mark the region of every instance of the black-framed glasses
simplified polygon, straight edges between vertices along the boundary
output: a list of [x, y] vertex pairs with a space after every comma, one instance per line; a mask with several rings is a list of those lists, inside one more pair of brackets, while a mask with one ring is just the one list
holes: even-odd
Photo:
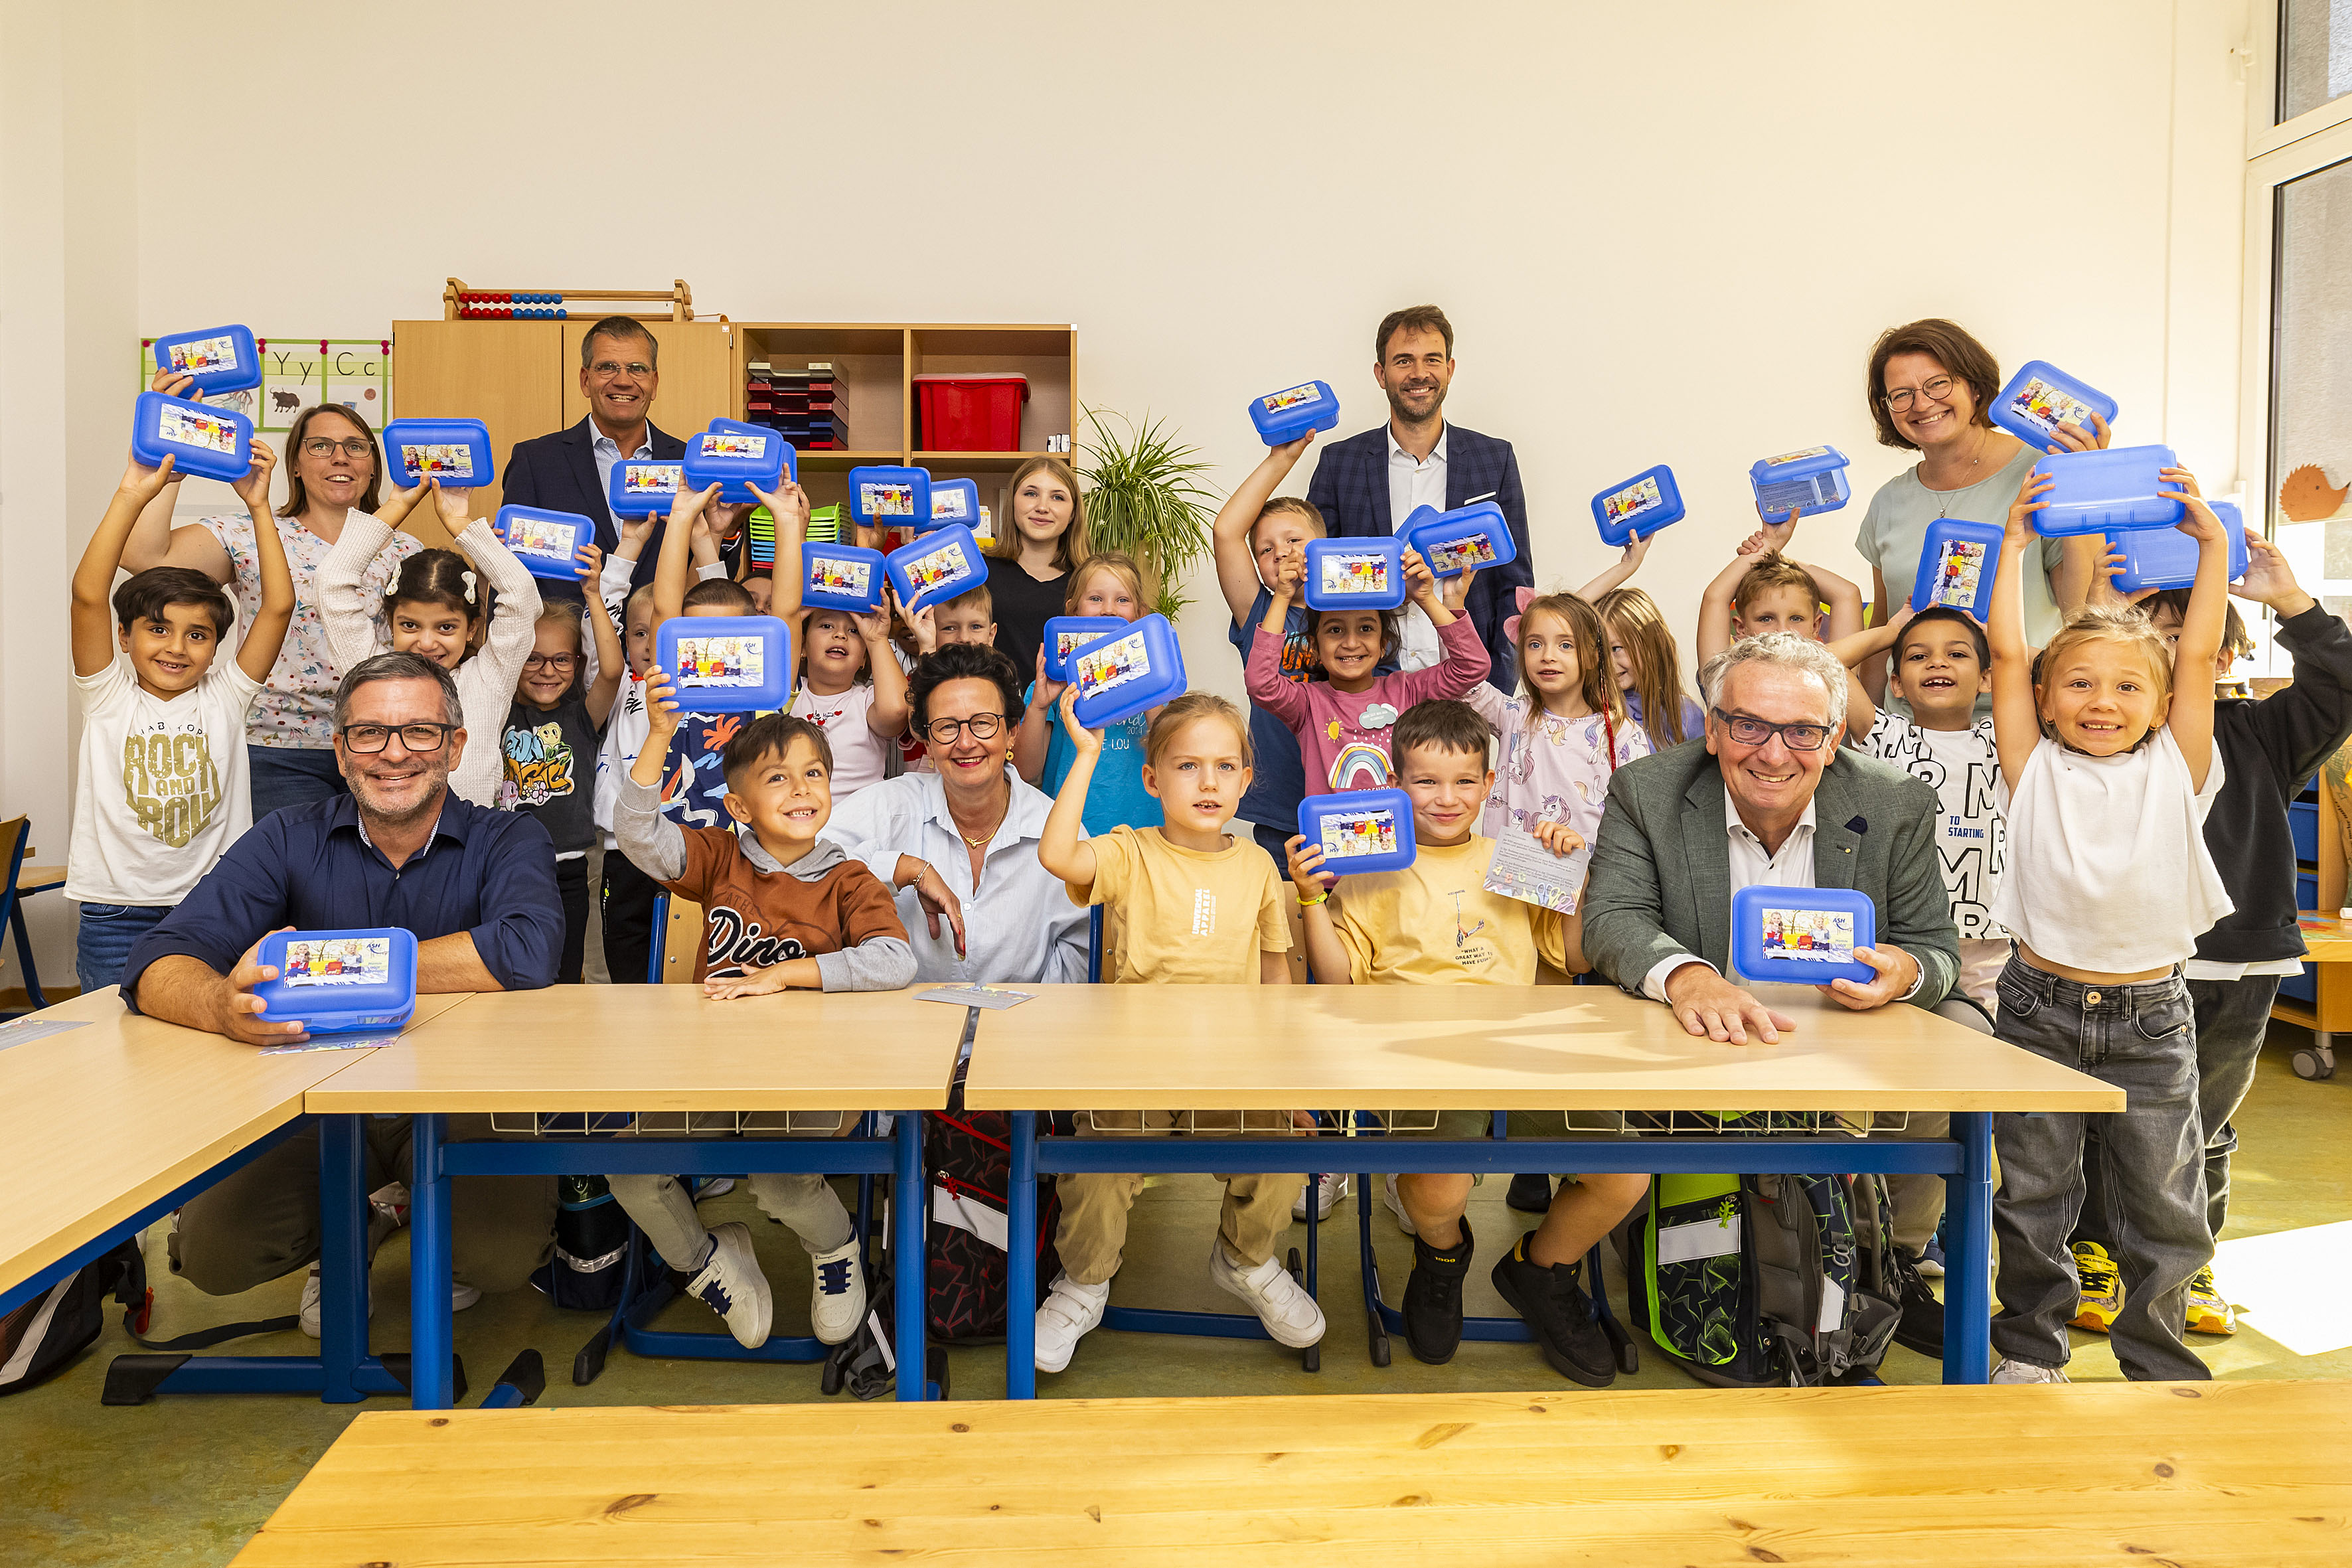
[[415, 753], [428, 753], [441, 751], [449, 733], [461, 727], [454, 724], [419, 721], [395, 726], [362, 723], [344, 725], [341, 732], [347, 749], [355, 753], [371, 754], [384, 752], [391, 737], [397, 732], [405, 751]]
[[1891, 410], [1899, 413], [1907, 411], [1913, 405], [1916, 395], [1923, 395], [1931, 402], [1941, 404], [1947, 401], [1953, 388], [1955, 378], [1948, 374], [1929, 378], [1917, 388], [1901, 388], [1885, 395], [1883, 399]]
[[526, 656], [525, 664], [526, 668], [542, 668], [560, 672], [569, 672], [580, 664], [580, 656], [567, 653], [543, 654], [534, 652]]
[[1712, 714], [1725, 725], [1732, 742], [1744, 746], [1762, 746], [1777, 733], [1790, 750], [1808, 752], [1819, 750], [1826, 743], [1832, 732], [1832, 726], [1804, 722], [1778, 724], [1749, 717], [1728, 714], [1719, 708], [1711, 708]]
[[331, 458], [338, 449], [354, 459], [368, 457], [373, 449], [372, 441], [360, 437], [338, 438], [306, 437], [302, 443], [303, 453], [315, 458]]
[[945, 718], [931, 721], [924, 726], [923, 733], [931, 743], [944, 747], [953, 745], [961, 735], [967, 731], [974, 740], [983, 742], [992, 739], [1003, 731], [1005, 721], [1002, 714], [990, 712], [976, 714], [966, 720]]
[[654, 367], [642, 362], [629, 362], [625, 363], [606, 360], [597, 362], [589, 367], [592, 374], [604, 379], [609, 379], [625, 372], [633, 377], [644, 377], [654, 374]]

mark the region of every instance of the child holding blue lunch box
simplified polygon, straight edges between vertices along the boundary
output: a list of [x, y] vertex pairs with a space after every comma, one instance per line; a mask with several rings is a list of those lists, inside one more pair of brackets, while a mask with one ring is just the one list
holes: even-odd
[[834, 752], [833, 789], [835, 798], [843, 798], [885, 777], [888, 754], [906, 730], [910, 712], [906, 672], [890, 645], [888, 611], [863, 614], [840, 609], [809, 610], [803, 626], [803, 673], [788, 711], [823, 729]]
[[[1161, 806], [1144, 784], [1145, 742], [1155, 709], [1107, 725], [1086, 801], [1083, 820], [1087, 834], [1099, 837], [1119, 825], [1142, 829], [1162, 822]], [[1041, 642], [1024, 714], [1014, 742], [1014, 764], [1024, 780], [1056, 795], [1076, 762], [1076, 751], [1055, 713], [1068, 682], [1052, 679], [1047, 666], [1048, 648]], [[1130, 556], [1107, 551], [1088, 557], [1070, 573], [1064, 613], [1066, 616], [1134, 622], [1145, 613], [1140, 569]], [[1051, 620], [1041, 636], [1051, 637]]]
[[[534, 626], [534, 645], [526, 659], [502, 735], [503, 776], [499, 794], [499, 808], [532, 815], [547, 828], [555, 849], [557, 887], [565, 914], [565, 937], [557, 976], [558, 984], [582, 983], [589, 909], [587, 858], [598, 833], [594, 812], [599, 738], [614, 708], [625, 671], [621, 644], [602, 595], [594, 591], [601, 569], [601, 552], [592, 544], [579, 547], [584, 603], [559, 599], [545, 605]], [[583, 617], [593, 628], [596, 657], [592, 665], [583, 633]]]
[[1630, 717], [1608, 664], [1608, 637], [1598, 611], [1581, 596], [1562, 592], [1538, 596], [1522, 588], [1519, 614], [1505, 623], [1518, 657], [1522, 690], [1507, 697], [1481, 680], [1463, 699], [1487, 722], [1497, 742], [1497, 765], [1480, 827], [1489, 839], [1513, 829], [1533, 832], [1540, 822], [1565, 823], [1588, 842], [1596, 837], [1611, 777], [1617, 768], [1656, 750], [1643, 727]]

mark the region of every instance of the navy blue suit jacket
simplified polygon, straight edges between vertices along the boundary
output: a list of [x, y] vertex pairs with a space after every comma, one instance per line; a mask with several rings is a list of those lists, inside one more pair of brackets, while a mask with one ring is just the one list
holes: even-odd
[[[516, 443], [508, 456], [501, 493], [503, 502], [577, 513], [595, 521], [595, 544], [609, 556], [619, 540], [593, 456], [592, 421], [585, 416], [577, 425], [540, 437]], [[652, 584], [667, 519], [661, 518], [640, 553], [633, 574], [632, 590]], [[655, 460], [677, 461], [683, 458], [685, 442], [648, 425], [647, 439]], [[539, 584], [543, 595], [577, 597], [578, 584], [542, 579]]]
[[[1491, 499], [1500, 507], [1511, 531], [1517, 554], [1512, 563], [1478, 573], [1465, 605], [1491, 657], [1490, 684], [1507, 693], [1515, 689], [1516, 653], [1503, 628], [1505, 620], [1517, 613], [1516, 589], [1534, 583], [1523, 487], [1510, 443], [1450, 424], [1446, 430], [1447, 457], [1445, 510], [1454, 510], [1479, 499]], [[1309, 483], [1307, 500], [1320, 510], [1331, 536], [1390, 536], [1402, 520], [1392, 519], [1388, 472], [1388, 427], [1385, 424], [1325, 447]]]

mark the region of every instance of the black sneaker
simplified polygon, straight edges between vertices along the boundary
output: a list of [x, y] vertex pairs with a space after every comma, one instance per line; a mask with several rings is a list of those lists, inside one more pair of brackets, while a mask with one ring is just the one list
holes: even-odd
[[1417, 1235], [1413, 1237], [1414, 1265], [1404, 1289], [1402, 1313], [1405, 1338], [1413, 1356], [1426, 1364], [1444, 1364], [1452, 1359], [1461, 1341], [1464, 1320], [1462, 1288], [1474, 1252], [1475, 1239], [1466, 1215], [1461, 1220], [1462, 1237], [1456, 1247], [1441, 1252]]
[[1940, 1359], [1944, 1352], [1945, 1309], [1918, 1272], [1916, 1260], [1899, 1247], [1891, 1247], [1892, 1268], [1889, 1282], [1897, 1291], [1901, 1315], [1894, 1335], [1895, 1342], [1923, 1355]]
[[1612, 1345], [1598, 1321], [1591, 1300], [1579, 1283], [1579, 1265], [1538, 1266], [1528, 1258], [1525, 1249], [1535, 1233], [1530, 1230], [1496, 1264], [1490, 1276], [1498, 1293], [1524, 1319], [1549, 1363], [1562, 1375], [1588, 1387], [1608, 1387], [1614, 1380], [1616, 1370]]
[[1507, 1206], [1522, 1212], [1541, 1215], [1549, 1211], [1553, 1194], [1550, 1176], [1540, 1173], [1518, 1173], [1512, 1177], [1506, 1198]]

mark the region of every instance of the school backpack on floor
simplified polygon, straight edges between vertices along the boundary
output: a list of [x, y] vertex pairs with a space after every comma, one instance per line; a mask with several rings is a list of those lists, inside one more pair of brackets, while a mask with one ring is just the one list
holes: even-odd
[[[961, 1063], [945, 1112], [927, 1113], [925, 1159], [930, 1180], [928, 1222], [927, 1319], [930, 1338], [939, 1343], [972, 1343], [1002, 1340], [1005, 1333], [1011, 1122], [1007, 1112], [963, 1110]], [[1022, 1309], [1034, 1312], [1062, 1267], [1053, 1243], [1060, 1209], [1055, 1186], [1050, 1179], [1039, 1182], [1036, 1298]]]
[[1875, 1176], [1771, 1174], [1753, 1175], [1661, 1173], [1654, 1179], [1648, 1205], [1622, 1228], [1631, 1318], [1673, 1359], [1703, 1382], [1726, 1386], [1811, 1386], [1864, 1381], [1882, 1363], [1900, 1317], [1883, 1180]]
[[629, 1222], [603, 1175], [577, 1174], [559, 1177], [559, 1205], [551, 1259], [532, 1274], [530, 1283], [560, 1309], [609, 1311], [619, 1302], [630, 1232]]
[[110, 1296], [125, 1309], [125, 1326], [134, 1334], [145, 1331], [152, 1298], [147, 1287], [143, 1257], [134, 1236], [0, 1319], [0, 1394], [22, 1392], [61, 1372], [98, 1337], [103, 1323], [105, 1300]]

